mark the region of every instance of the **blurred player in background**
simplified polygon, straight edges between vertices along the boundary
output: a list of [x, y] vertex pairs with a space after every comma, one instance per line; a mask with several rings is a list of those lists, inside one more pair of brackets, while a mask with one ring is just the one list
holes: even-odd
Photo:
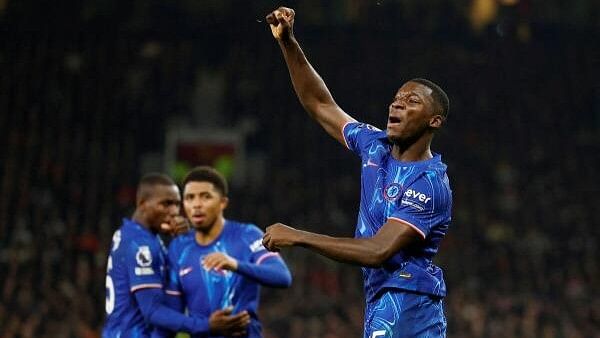
[[206, 333], [210, 330], [230, 334], [243, 332], [249, 321], [248, 313], [242, 312], [237, 315], [230, 315], [230, 310], [223, 310], [204, 316], [188, 317], [162, 304], [164, 298], [163, 283], [165, 278], [166, 249], [157, 234], [159, 231], [180, 232], [184, 220], [179, 215], [181, 201], [178, 187], [168, 176], [160, 174], [148, 174], [141, 179], [138, 187], [136, 199], [136, 208], [131, 219], [124, 219], [123, 224], [113, 235], [111, 250], [108, 260], [106, 282], [106, 322], [102, 334], [103, 338], [150, 337], [155, 326], [177, 331], [183, 331], [193, 333]]
[[[259, 301], [260, 285], [275, 287], [290, 287], [292, 279], [290, 272], [279, 254], [267, 251], [262, 244], [263, 232], [253, 224], [242, 223], [224, 218], [223, 213], [228, 204], [228, 188], [226, 180], [221, 174], [211, 167], [197, 167], [187, 174], [183, 182], [183, 203], [186, 215], [193, 226], [194, 230], [173, 240], [170, 245], [168, 257], [170, 270], [169, 275], [170, 283], [166, 292], [173, 297], [168, 301], [179, 311], [187, 308], [191, 316], [205, 316], [216, 310], [233, 307], [233, 314], [246, 310], [252, 319], [247, 329], [247, 337], [262, 337], [261, 325], [257, 316], [257, 310]], [[202, 334], [193, 337], [207, 337]]]
[[366, 301], [364, 337], [446, 337], [446, 324], [442, 302], [446, 289], [441, 269], [431, 263], [450, 224], [452, 199], [445, 165], [439, 155], [431, 152], [430, 145], [435, 131], [441, 127], [447, 116], [449, 104], [446, 94], [435, 83], [422, 79], [412, 79], [400, 87], [389, 106], [387, 132], [356, 121], [337, 105], [324, 82], [307, 60], [293, 34], [294, 14], [292, 9], [282, 7], [267, 15], [267, 21], [283, 53], [298, 98], [311, 117], [317, 120], [330, 135], [362, 158], [362, 173], [360, 209], [354, 238], [338, 238], [297, 230], [279, 223], [267, 228], [263, 243], [270, 250], [276, 251], [285, 246], [303, 246], [335, 260], [356, 264], [363, 267]]

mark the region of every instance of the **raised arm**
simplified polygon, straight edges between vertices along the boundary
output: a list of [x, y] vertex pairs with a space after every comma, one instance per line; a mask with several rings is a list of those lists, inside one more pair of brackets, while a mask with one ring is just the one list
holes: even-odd
[[319, 122], [324, 129], [333, 137], [341, 143], [345, 144], [342, 128], [346, 123], [355, 121], [352, 117], [343, 111], [334, 100], [329, 90], [323, 80], [310, 64], [303, 52], [293, 33], [293, 28], [295, 13], [293, 9], [281, 7], [266, 16], [266, 20], [270, 25], [273, 36], [277, 40], [282, 51], [288, 68], [294, 89], [302, 105], [312, 118]]

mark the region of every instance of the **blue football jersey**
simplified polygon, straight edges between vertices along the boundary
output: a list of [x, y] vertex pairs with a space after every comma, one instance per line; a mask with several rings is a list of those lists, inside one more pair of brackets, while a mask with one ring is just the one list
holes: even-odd
[[165, 266], [166, 262], [166, 249], [158, 236], [139, 224], [131, 220], [124, 219], [123, 224], [113, 235], [111, 249], [107, 265], [106, 288], [106, 312], [107, 316], [102, 335], [103, 338], [129, 337], [133, 338], [144, 337], [150, 337], [153, 327], [145, 323], [136, 301], [133, 293], [137, 290], [145, 288], [162, 288], [166, 278]]
[[395, 288], [443, 297], [446, 293], [446, 287], [441, 269], [432, 263], [432, 259], [437, 252], [441, 241], [447, 231], [451, 218], [452, 196], [445, 165], [437, 153], [429, 160], [413, 162], [403, 162], [395, 159], [391, 154], [392, 144], [388, 141], [386, 133], [370, 125], [355, 122], [344, 125], [343, 132], [347, 147], [361, 157], [362, 164], [360, 209], [355, 234], [357, 238], [373, 237], [390, 218], [413, 228], [423, 237], [423, 241], [397, 252], [379, 268], [363, 268], [364, 284], [367, 301], [372, 300], [382, 289]]
[[[234, 314], [247, 309], [251, 317], [251, 323], [247, 329], [248, 337], [261, 337], [261, 326], [257, 316], [260, 287], [258, 283], [238, 273], [225, 270], [217, 271], [213, 269], [208, 271], [203, 268], [202, 263], [204, 256], [216, 252], [222, 252], [242, 262], [258, 264], [267, 259], [281, 259], [278, 253], [268, 252], [262, 244], [263, 232], [255, 225], [226, 220], [221, 233], [214, 241], [207, 245], [200, 245], [195, 238], [195, 231], [191, 231], [174, 239], [169, 246], [168, 258], [169, 262], [169, 284], [167, 288], [167, 293], [181, 296], [183, 303], [191, 316], [209, 317], [212, 312], [232, 306]], [[199, 335], [194, 337], [204, 337]]]

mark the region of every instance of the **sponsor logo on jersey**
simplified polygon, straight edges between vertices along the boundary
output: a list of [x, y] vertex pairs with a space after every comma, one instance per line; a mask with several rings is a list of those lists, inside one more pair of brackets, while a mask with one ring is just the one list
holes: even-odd
[[136, 260], [138, 265], [142, 267], [147, 267], [151, 266], [152, 262], [152, 256], [150, 251], [149, 246], [140, 246], [136, 254]]
[[432, 199], [425, 194], [420, 192], [413, 189], [407, 189], [404, 193], [401, 201], [401, 205], [409, 206], [419, 211], [425, 211], [425, 205]]
[[420, 202], [427, 203], [431, 200], [431, 198], [423, 193], [420, 192], [412, 189], [407, 189], [403, 196], [414, 199]]
[[406, 205], [414, 208], [420, 211], [426, 210], [425, 209], [425, 208], [417, 203], [404, 199], [400, 201], [402, 205]]

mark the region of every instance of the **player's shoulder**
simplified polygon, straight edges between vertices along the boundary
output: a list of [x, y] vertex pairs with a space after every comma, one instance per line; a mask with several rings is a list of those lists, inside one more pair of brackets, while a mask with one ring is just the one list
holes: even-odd
[[[412, 175], [429, 180], [443, 179], [446, 175], [447, 169], [447, 165], [443, 162], [440, 154], [434, 153], [434, 156], [430, 159], [423, 161], [411, 163], [413, 164], [409, 165], [416, 169], [412, 171]], [[405, 164], [399, 164], [399, 166], [405, 166]]]
[[358, 135], [359, 134], [364, 137], [370, 137], [376, 139], [387, 139], [387, 135], [386, 132], [370, 124], [356, 121], [357, 122], [351, 122], [347, 123], [344, 127], [344, 133], [348, 136]]
[[423, 177], [433, 184], [448, 190], [450, 190], [450, 183], [447, 172], [447, 165], [440, 160], [432, 163], [425, 168], [423, 173]]
[[421, 190], [434, 191], [450, 190], [449, 182], [448, 177], [445, 170], [441, 169], [427, 168], [421, 172], [416, 174], [416, 177], [411, 184], [407, 185], [410, 187], [419, 187]]
[[242, 238], [253, 238], [257, 236], [262, 237], [263, 231], [256, 225], [252, 223], [235, 221], [233, 220], [227, 220], [227, 223], [230, 228], [230, 231], [235, 233]]
[[264, 233], [258, 226], [252, 223], [248, 223], [235, 221], [228, 221], [231, 230], [229, 238], [235, 240], [237, 246], [241, 248], [243, 247], [248, 248], [250, 252], [255, 253], [261, 251], [266, 250], [262, 244], [262, 240]]
[[417, 174], [416, 178], [411, 183], [407, 185], [403, 192], [402, 201], [404, 203], [408, 201], [426, 203], [430, 201], [435, 205], [440, 206], [451, 203], [452, 195], [445, 169], [439, 167], [437, 168], [428, 168]]
[[[437, 161], [435, 161], [429, 164], [425, 167], [425, 171], [429, 172], [431, 176], [432, 175], [443, 176], [446, 174], [447, 169], [447, 165], [440, 159]], [[435, 155], [438, 156], [440, 155]]]
[[248, 222], [243, 222], [235, 220], [227, 219], [226, 220], [227, 225], [231, 227], [233, 229], [240, 231], [245, 231], [253, 229], [260, 230], [255, 224]]
[[350, 122], [344, 128], [344, 139], [348, 148], [353, 151], [363, 156], [367, 154], [370, 157], [384, 156], [390, 152], [390, 144], [387, 137], [387, 133], [372, 125], [360, 122]]
[[159, 244], [156, 236], [151, 233], [140, 225], [128, 219], [124, 219], [123, 224], [113, 235], [113, 242], [117, 237], [121, 244], [128, 245], [152, 245]]
[[184, 247], [194, 243], [195, 237], [195, 230], [191, 229], [190, 230], [184, 233], [178, 235], [172, 239], [169, 245], [169, 249], [181, 249]]

